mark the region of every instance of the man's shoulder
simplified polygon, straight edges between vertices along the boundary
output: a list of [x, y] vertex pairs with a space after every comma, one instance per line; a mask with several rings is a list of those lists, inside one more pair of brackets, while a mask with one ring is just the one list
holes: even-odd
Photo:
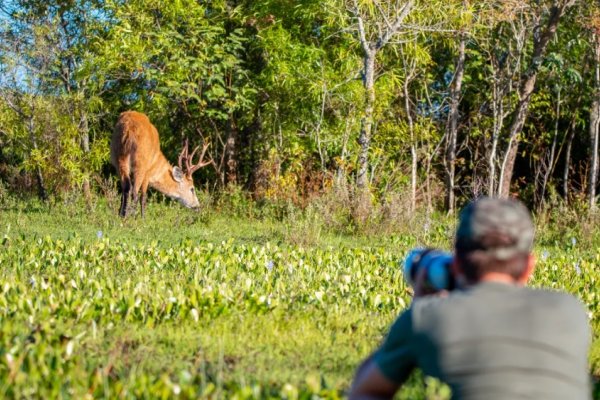
[[413, 305], [413, 313], [419, 316], [426, 315], [463, 313], [467, 309], [488, 309], [496, 305], [501, 308], [506, 308], [522, 307], [526, 309], [542, 312], [552, 311], [554, 314], [569, 315], [570, 318], [587, 319], [587, 312], [585, 307], [579, 299], [568, 293], [556, 290], [525, 287], [519, 287], [500, 284], [488, 285], [478, 285], [468, 290], [456, 290], [443, 297], [433, 296], [421, 298], [415, 301]]
[[530, 308], [537, 308], [561, 317], [565, 318], [565, 322], [588, 322], [588, 311], [585, 305], [575, 296], [569, 293], [551, 289], [529, 288], [524, 288], [524, 299]]
[[552, 307], [557, 307], [571, 309], [575, 311], [583, 311], [585, 308], [582, 302], [572, 294], [557, 290], [525, 287], [521, 289], [520, 293], [527, 301], [536, 302], [536, 304], [545, 305]]

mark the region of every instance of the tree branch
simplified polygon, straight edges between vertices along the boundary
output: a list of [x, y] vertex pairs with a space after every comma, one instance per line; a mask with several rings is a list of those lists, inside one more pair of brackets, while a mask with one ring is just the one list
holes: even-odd
[[393, 35], [397, 32], [401, 25], [404, 20], [412, 10], [414, 4], [414, 0], [409, 0], [403, 7], [393, 25], [387, 29], [384, 35], [377, 41], [376, 48], [378, 50], [385, 46], [389, 41]]
[[365, 54], [369, 54], [371, 50], [370, 44], [367, 40], [365, 31], [364, 22], [360, 15], [358, 5], [356, 0], [353, 0], [354, 8], [353, 12], [357, 18], [358, 26], [359, 38]]
[[375, 1], [374, 3], [379, 10], [386, 25], [388, 29], [391, 29], [391, 25], [387, 17], [385, 12], [381, 6], [379, 1]]

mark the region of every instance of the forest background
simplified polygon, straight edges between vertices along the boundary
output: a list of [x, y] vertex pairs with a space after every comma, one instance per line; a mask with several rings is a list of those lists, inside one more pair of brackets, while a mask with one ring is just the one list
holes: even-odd
[[304, 206], [324, 197], [348, 209], [344, 223], [389, 219], [423, 208], [452, 211], [464, 201], [479, 195], [517, 196], [538, 209], [559, 204], [576, 204], [578, 209], [594, 209], [597, 203], [600, 106], [600, 2], [566, 0], [554, 1], [446, 1], [275, 1], [7, 0], [0, 4], [0, 191], [4, 196], [36, 194], [43, 199], [107, 193], [116, 189], [116, 176], [108, 161], [110, 135], [119, 113], [130, 108], [147, 113], [160, 132], [162, 148], [169, 160], [176, 160], [186, 136], [194, 146], [208, 140], [215, 166], [198, 172], [196, 182], [213, 195], [231, 194], [265, 203]]

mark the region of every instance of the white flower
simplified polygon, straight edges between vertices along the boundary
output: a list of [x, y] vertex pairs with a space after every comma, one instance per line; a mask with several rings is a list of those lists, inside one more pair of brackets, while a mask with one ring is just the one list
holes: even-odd
[[73, 351], [74, 344], [72, 340], [68, 342], [66, 348], [66, 355], [68, 359], [71, 355]]
[[190, 311], [191, 315], [195, 322], [198, 322], [199, 318], [199, 313], [197, 309], [196, 308], [192, 308]]
[[181, 393], [181, 389], [179, 385], [175, 384], [173, 384], [172, 390], [175, 395], [179, 395]]
[[96, 234], [98, 239], [101, 239], [103, 236], [103, 232], [100, 230], [96, 232], [98, 233]]

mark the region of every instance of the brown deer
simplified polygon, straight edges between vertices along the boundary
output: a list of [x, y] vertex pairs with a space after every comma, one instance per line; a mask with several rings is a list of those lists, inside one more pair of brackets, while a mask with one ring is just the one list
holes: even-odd
[[190, 155], [188, 151], [188, 143], [186, 138], [183, 149], [179, 157], [178, 166], [171, 166], [160, 149], [158, 131], [146, 115], [131, 110], [121, 113], [114, 129], [111, 144], [111, 161], [120, 175], [122, 191], [120, 214], [124, 218], [127, 214], [128, 202], [130, 193], [134, 204], [138, 201], [138, 196], [141, 190], [140, 202], [142, 218], [144, 214], [148, 185], [171, 198], [178, 200], [184, 206], [190, 208], [199, 208], [199, 203], [195, 191], [192, 175], [196, 170], [212, 163], [212, 159], [204, 162], [204, 157], [209, 144], [204, 144], [200, 154], [199, 161], [195, 164], [191, 163], [199, 147], [196, 147]]

